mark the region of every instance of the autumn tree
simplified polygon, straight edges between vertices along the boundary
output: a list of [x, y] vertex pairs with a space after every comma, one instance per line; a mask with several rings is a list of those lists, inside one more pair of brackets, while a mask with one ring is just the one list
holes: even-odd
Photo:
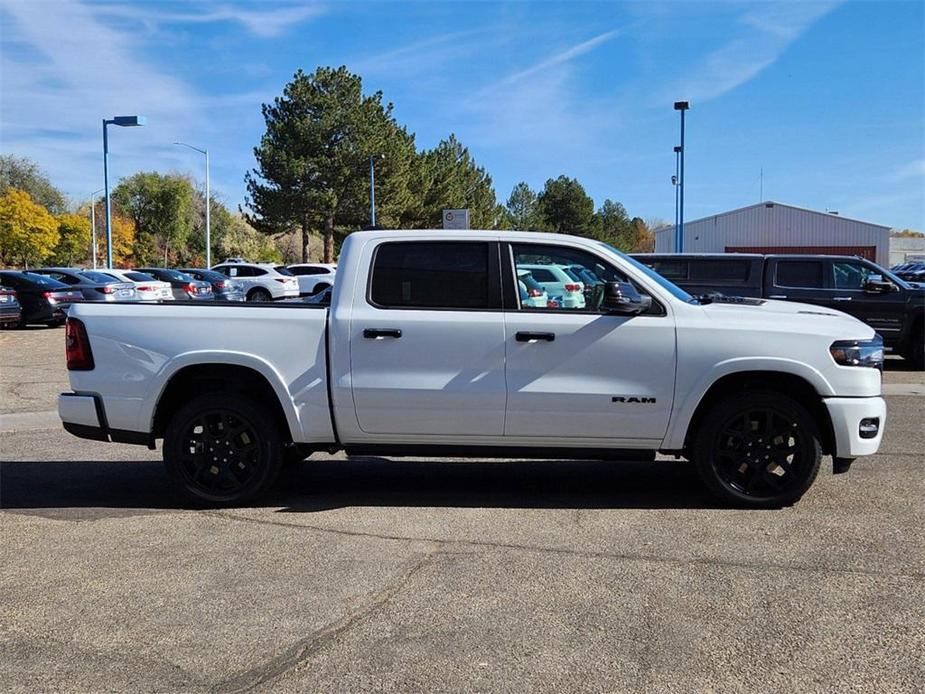
[[[116, 267], [122, 267], [147, 265], [148, 261], [144, 257], [140, 258], [135, 254], [138, 249], [135, 224], [132, 219], [117, 212], [113, 212], [111, 219], [111, 229], [113, 245], [113, 262]], [[98, 256], [104, 264], [105, 262], [107, 244], [104, 233], [99, 233], [98, 250]], [[96, 214], [99, 216], [99, 209]]]
[[10, 188], [15, 188], [29, 194], [33, 202], [44, 207], [54, 215], [66, 212], [66, 201], [64, 196], [50, 181], [37, 164], [27, 158], [10, 155], [0, 155], [0, 194], [4, 193]]
[[163, 262], [171, 256], [181, 263], [190, 259], [190, 253], [186, 245], [194, 227], [194, 214], [193, 205], [195, 190], [189, 179], [177, 174], [162, 174], [155, 172], [141, 172], [121, 180], [112, 194], [120, 213], [132, 219], [137, 236], [134, 254], [139, 265]]
[[66, 213], [57, 216], [58, 226], [60, 237], [53, 253], [53, 261], [55, 265], [68, 266], [78, 264], [83, 265], [90, 254], [91, 233], [90, 226], [90, 221], [85, 215]]
[[596, 224], [594, 209], [594, 202], [577, 180], [561, 175], [555, 179], [548, 179], [537, 200], [540, 215], [546, 228], [551, 231], [586, 236], [594, 235]]
[[0, 264], [9, 265], [20, 263], [25, 267], [39, 263], [50, 255], [58, 243], [60, 236], [57, 220], [42, 206], [34, 202], [28, 193], [10, 186], [0, 198]]
[[331, 263], [334, 254], [336, 229], [347, 231], [361, 227], [368, 222], [370, 187], [368, 174], [370, 157], [376, 157], [377, 215], [383, 224], [399, 219], [412, 200], [409, 188], [410, 168], [415, 156], [413, 136], [395, 122], [392, 103], [383, 103], [383, 93], [363, 94], [361, 78], [343, 67], [335, 68], [320, 67], [310, 76], [299, 70], [272, 104], [264, 104], [262, 109], [266, 130], [254, 152], [258, 167], [245, 175], [247, 194], [245, 216], [247, 221], [263, 233], [279, 234], [297, 227], [302, 233], [302, 261], [307, 261], [311, 231], [320, 227], [324, 237], [324, 260]]

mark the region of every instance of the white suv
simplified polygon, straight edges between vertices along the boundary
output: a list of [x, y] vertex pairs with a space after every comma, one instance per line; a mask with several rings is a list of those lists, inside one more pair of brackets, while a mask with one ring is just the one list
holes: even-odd
[[334, 282], [337, 266], [332, 264], [313, 263], [315, 264], [296, 264], [288, 266], [288, 271], [298, 279], [300, 295], [304, 296], [316, 294], [332, 286]]
[[213, 270], [238, 281], [242, 286], [247, 301], [258, 301], [267, 302], [272, 300], [295, 297], [299, 297], [299, 287], [297, 279], [283, 267], [281, 269], [271, 264], [262, 264], [242, 262], [231, 262], [227, 261], [211, 268]]

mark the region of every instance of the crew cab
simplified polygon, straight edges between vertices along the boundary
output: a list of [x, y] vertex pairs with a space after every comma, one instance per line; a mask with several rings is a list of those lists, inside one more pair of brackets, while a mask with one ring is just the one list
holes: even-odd
[[727, 296], [759, 297], [805, 303], [845, 312], [868, 324], [882, 336], [886, 347], [898, 353], [919, 369], [925, 368], [925, 331], [925, 288], [916, 286], [866, 259], [846, 256], [804, 255], [773, 255], [726, 253], [722, 254], [635, 254], [634, 257], [694, 295], [717, 294]]
[[[833, 457], [835, 472], [846, 471], [854, 458], [878, 451], [887, 414], [881, 394], [882, 342], [871, 327], [843, 313], [795, 303], [759, 299], [736, 303], [702, 303], [648, 268], [600, 241], [548, 233], [414, 230], [357, 232], [346, 237], [329, 305], [297, 302], [277, 304], [76, 304], [65, 329], [71, 391], [58, 397], [59, 414], [67, 431], [85, 438], [153, 446], [162, 438], [165, 466], [177, 489], [196, 504], [242, 504], [270, 487], [284, 459], [303, 459], [315, 451], [345, 451], [348, 455], [652, 459], [658, 451], [692, 460], [708, 488], [726, 502], [747, 507], [776, 507], [796, 502], [814, 482], [824, 453]], [[523, 302], [517, 279], [524, 266], [580, 266], [603, 284], [593, 304], [577, 308]]]

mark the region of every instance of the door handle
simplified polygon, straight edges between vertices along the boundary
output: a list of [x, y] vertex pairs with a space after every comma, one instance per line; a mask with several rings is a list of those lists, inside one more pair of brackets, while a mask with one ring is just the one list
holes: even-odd
[[768, 298], [773, 299], [785, 299], [788, 297], [785, 295], [769, 295]]
[[545, 341], [550, 342], [555, 341], [555, 333], [547, 332], [517, 332], [515, 337], [516, 341], [521, 342]]
[[851, 301], [852, 297], [848, 296], [850, 297], [833, 297], [833, 301]]
[[399, 329], [390, 328], [382, 329], [376, 329], [368, 328], [363, 330], [363, 337], [367, 339], [375, 339], [388, 337], [397, 339], [402, 336], [402, 331]]

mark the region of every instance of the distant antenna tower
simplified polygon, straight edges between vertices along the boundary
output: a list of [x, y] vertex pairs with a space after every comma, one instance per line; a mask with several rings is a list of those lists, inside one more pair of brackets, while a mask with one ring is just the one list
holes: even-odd
[[761, 167], [760, 170], [760, 183], [759, 202], [762, 202], [764, 200], [763, 195], [763, 167]]

